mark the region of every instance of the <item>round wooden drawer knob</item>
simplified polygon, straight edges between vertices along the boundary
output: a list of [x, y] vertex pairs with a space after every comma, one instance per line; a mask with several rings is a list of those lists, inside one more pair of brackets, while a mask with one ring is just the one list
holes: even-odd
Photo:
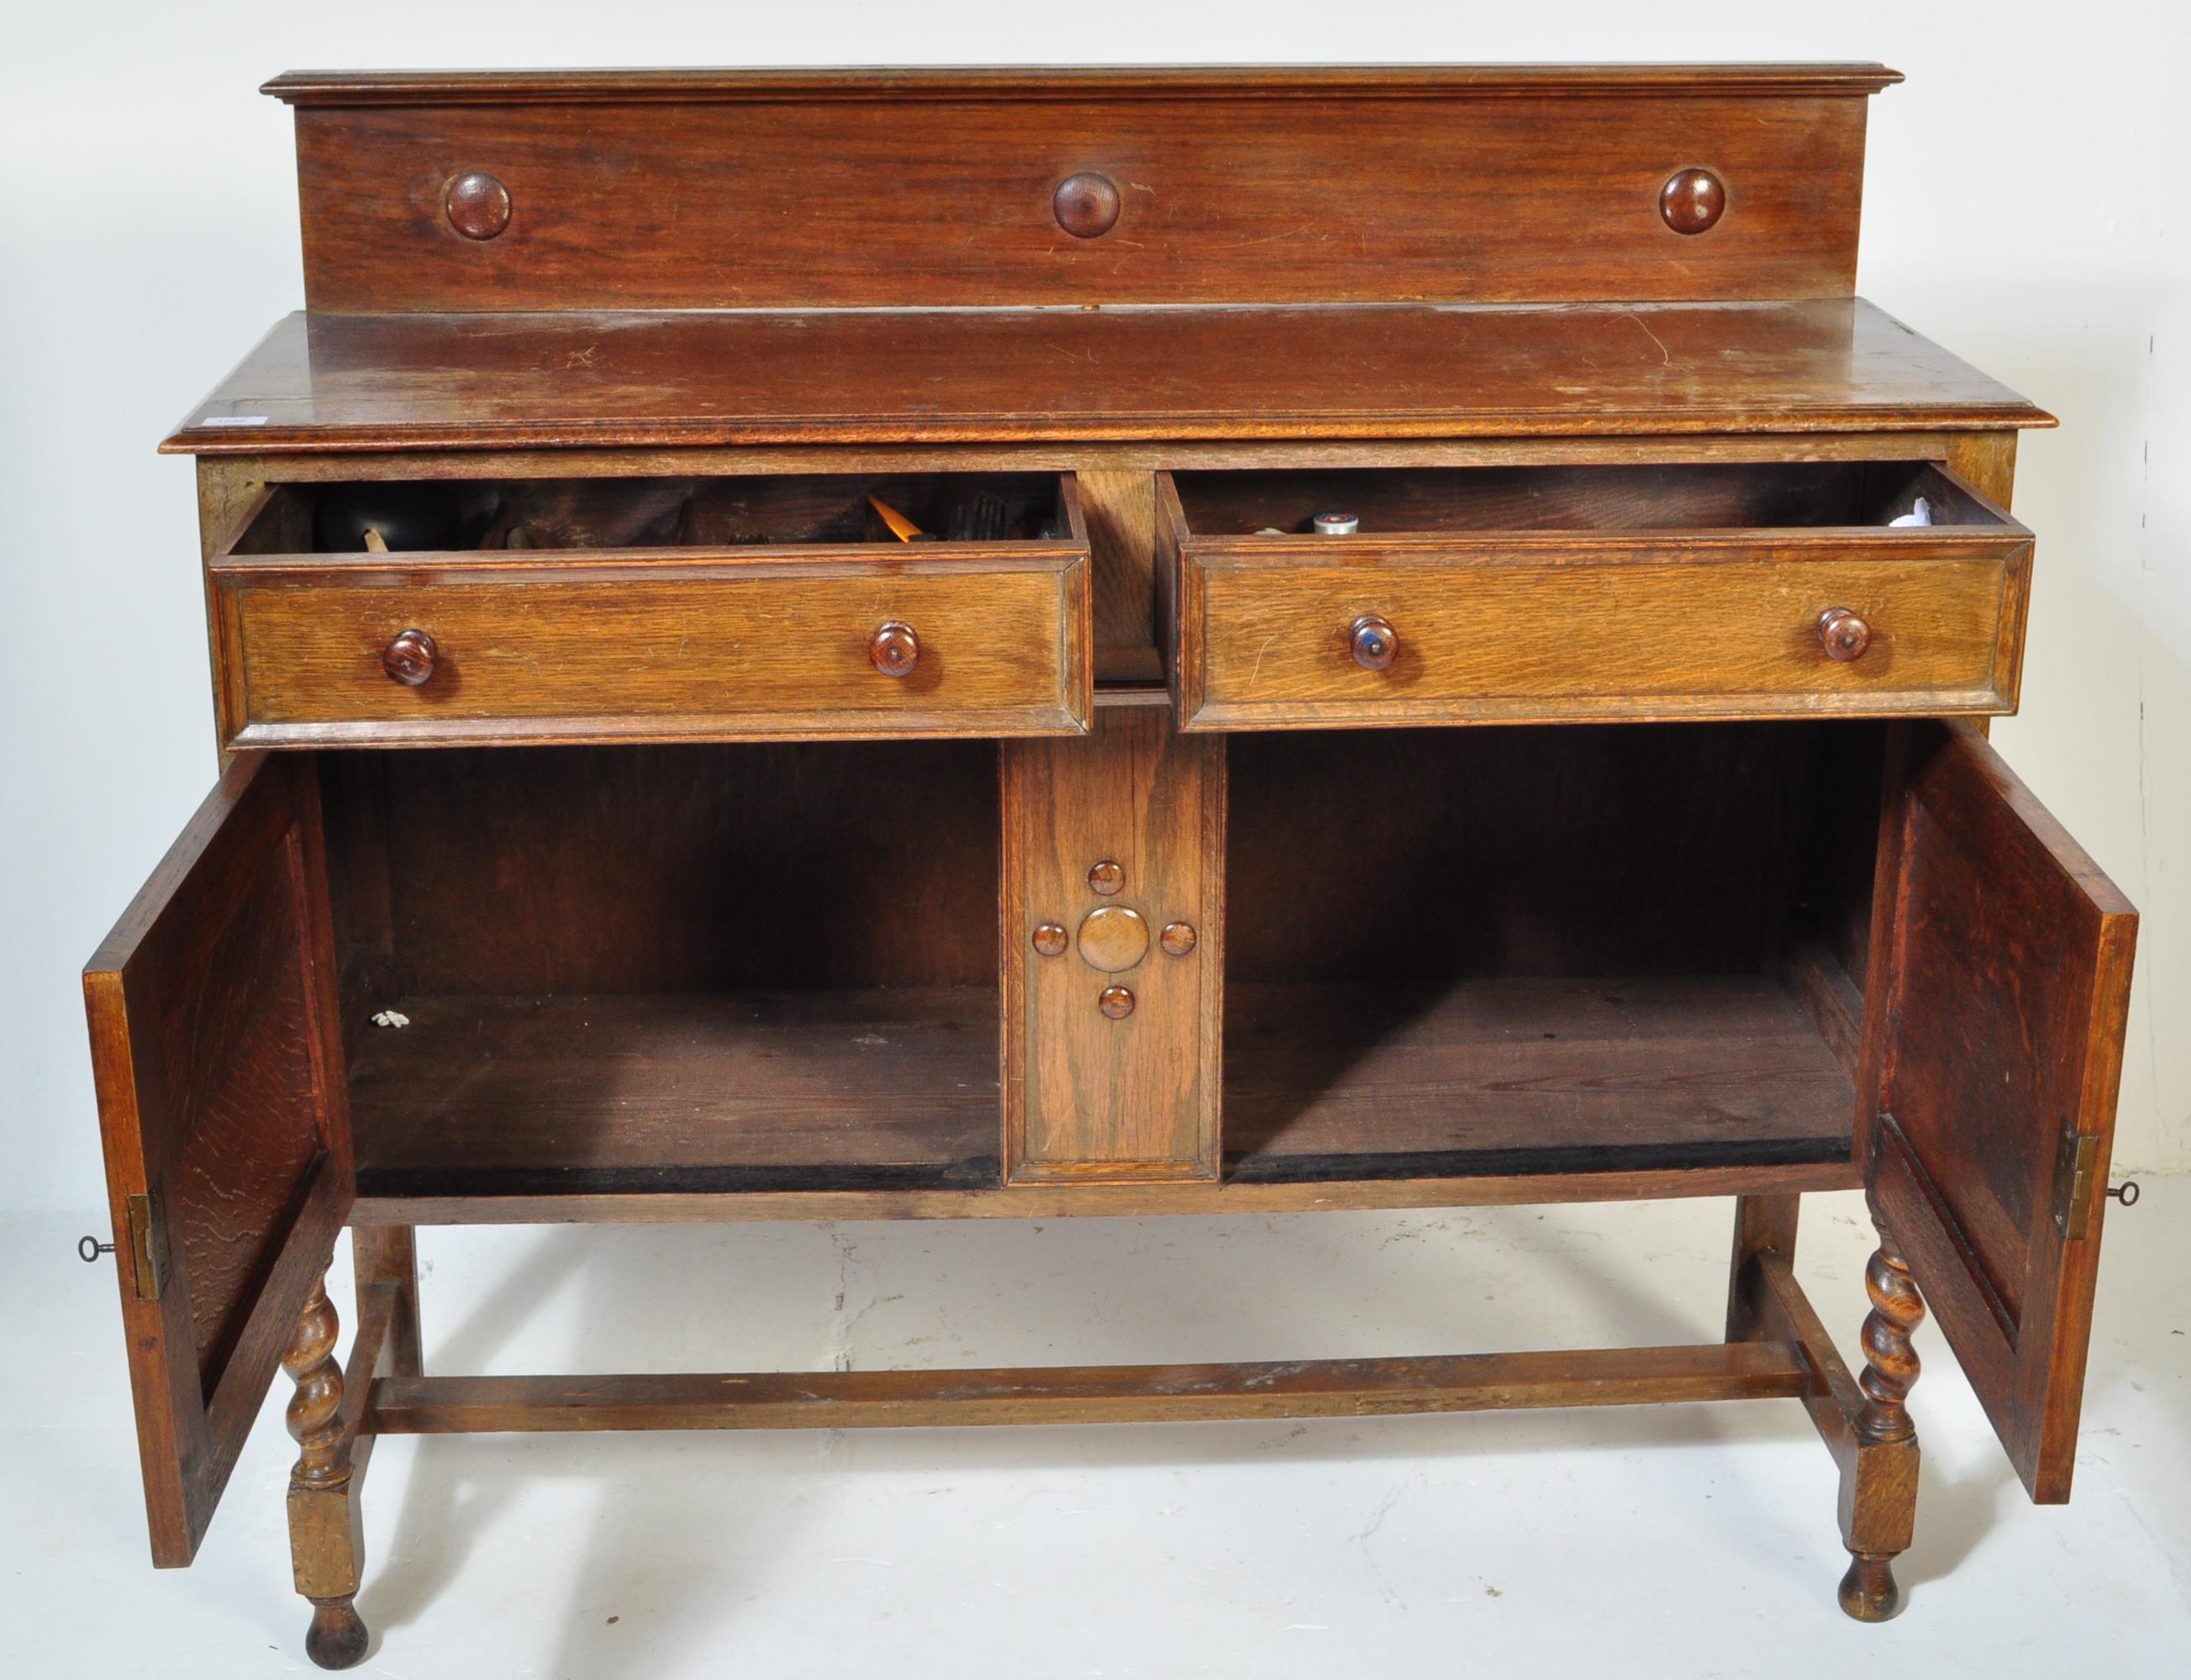
[[1098, 1008], [1101, 1014], [1111, 1020], [1122, 1020], [1132, 1013], [1135, 1004], [1134, 994], [1127, 987], [1112, 984], [1103, 988], [1098, 998]]
[[1818, 632], [1822, 646], [1828, 657], [1839, 663], [1851, 663], [1861, 658], [1869, 647], [1871, 634], [1869, 625], [1862, 617], [1849, 609], [1836, 607], [1826, 610], [1818, 619]]
[[1707, 231], [1719, 222], [1726, 207], [1726, 191], [1719, 178], [1708, 169], [1691, 168], [1677, 172], [1665, 183], [1659, 202], [1660, 213], [1667, 225], [1680, 235], [1698, 235]]
[[1181, 921], [1168, 923], [1162, 930], [1159, 939], [1161, 948], [1165, 954], [1175, 957], [1182, 957], [1191, 954], [1196, 948], [1199, 939], [1197, 931], [1191, 924]]
[[1364, 669], [1377, 672], [1391, 667], [1397, 652], [1397, 635], [1390, 622], [1380, 615], [1365, 615], [1355, 619], [1349, 630], [1350, 650], [1356, 663]]
[[511, 219], [512, 200], [505, 185], [493, 174], [472, 170], [452, 179], [445, 191], [445, 212], [452, 228], [466, 239], [481, 242], [493, 239], [505, 231]]
[[1124, 972], [1139, 965], [1147, 956], [1151, 937], [1146, 920], [1134, 909], [1108, 904], [1090, 912], [1080, 925], [1078, 944], [1080, 955], [1091, 967], [1106, 973]]
[[1067, 929], [1056, 922], [1044, 922], [1033, 930], [1032, 940], [1034, 949], [1040, 954], [1046, 957], [1061, 956], [1067, 948], [1069, 937]]
[[381, 655], [382, 669], [390, 679], [406, 686], [418, 687], [425, 684], [435, 671], [438, 651], [434, 639], [424, 631], [407, 628], [392, 640]]
[[1090, 888], [1100, 896], [1108, 897], [1115, 895], [1122, 890], [1125, 877], [1123, 866], [1112, 859], [1097, 862], [1089, 871], [1088, 879]]
[[868, 646], [868, 656], [875, 669], [886, 677], [902, 678], [913, 672], [919, 657], [919, 643], [913, 628], [900, 621], [888, 621], [876, 630]]
[[1094, 239], [1109, 231], [1118, 220], [1122, 200], [1114, 182], [1098, 172], [1084, 171], [1068, 177], [1056, 190], [1052, 208], [1059, 227], [1075, 238]]

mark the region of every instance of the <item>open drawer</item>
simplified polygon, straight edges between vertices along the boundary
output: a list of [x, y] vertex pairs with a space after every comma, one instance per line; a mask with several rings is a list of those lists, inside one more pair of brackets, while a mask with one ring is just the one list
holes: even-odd
[[1092, 702], [1088, 537], [1072, 476], [997, 474], [276, 485], [259, 499], [210, 561], [221, 739], [229, 746], [1072, 734], [1085, 731]]
[[[2005, 511], [1932, 463], [1823, 463], [1177, 473], [1159, 482], [1160, 587], [1166, 589], [1170, 681], [1182, 728], [1221, 729], [1484, 721], [2009, 713], [2015, 707], [2033, 538]], [[1346, 515], [1359, 524], [1349, 535], [1319, 531], [1322, 515]]]

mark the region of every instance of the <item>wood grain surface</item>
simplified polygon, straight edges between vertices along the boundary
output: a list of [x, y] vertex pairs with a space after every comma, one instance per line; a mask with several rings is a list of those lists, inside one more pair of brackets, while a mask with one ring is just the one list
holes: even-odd
[[1156, 483], [1151, 472], [1098, 469], [1075, 474], [1088, 530], [1091, 557], [1090, 578], [1095, 669], [1098, 681], [1160, 681], [1153, 571], [1156, 550]]
[[412, 1024], [370, 1034], [359, 1053], [351, 1084], [361, 1187], [373, 1195], [922, 1187], [994, 1184], [999, 1179], [997, 994], [993, 987], [727, 994], [404, 997], [394, 1004]]
[[[1933, 465], [1832, 463], [1801, 465], [1476, 469], [1449, 471], [1197, 474], [1159, 478], [1173, 690], [1186, 728], [1501, 720], [2013, 710], [2032, 538], [2004, 511]], [[1837, 609], [1860, 614], [1870, 633], [1862, 658], [1835, 658], [1820, 631], [1824, 616]], [[1351, 632], [1367, 616], [1390, 624], [1395, 651], [1366, 669]], [[1330, 507], [1360, 518], [1359, 535], [1303, 534], [1312, 510]], [[1937, 522], [1920, 529], [1888, 526], [1922, 495]]]
[[[1177, 693], [1184, 727], [1196, 729], [1568, 720], [2006, 713], [2014, 710], [2021, 664], [2017, 638], [2032, 551], [2028, 539], [1983, 536], [1943, 540], [1900, 532], [1789, 539], [1776, 536], [1580, 540], [1532, 533], [1420, 543], [1352, 538], [1344, 561], [1331, 556], [1329, 539], [1242, 539], [1183, 553]], [[1869, 650], [1853, 663], [1830, 658], [1818, 635], [1821, 615], [1837, 607], [1858, 612], [1872, 629]], [[1387, 668], [1366, 670], [1350, 651], [1351, 626], [1369, 613], [1390, 621], [1397, 645]]]
[[[352, 1201], [351, 1145], [316, 776], [311, 760], [249, 758], [231, 767], [87, 965], [83, 978], [153, 1555], [162, 1567], [191, 1562]], [[150, 1239], [163, 1261], [158, 1284], [132, 1252], [129, 1200], [150, 1197]]]
[[[1062, 540], [892, 545], [824, 543], [720, 549], [617, 548], [328, 555], [280, 551], [299, 537], [299, 490], [276, 489], [229, 551], [212, 561], [225, 744], [234, 746], [652, 738], [1079, 733], [1093, 704], [1087, 544], [1075, 495], [1066, 486], [1070, 527]], [[902, 679], [879, 674], [869, 649], [879, 626], [909, 624], [919, 638], [920, 657]], [[417, 686], [390, 681], [384, 663], [390, 643], [408, 631], [432, 637], [432, 674]]]
[[373, 1384], [370, 1426], [386, 1433], [651, 1429], [917, 1427], [1383, 1415], [1505, 1409], [1803, 1397], [1813, 1381], [1806, 1360], [1792, 1345], [1756, 1342], [1511, 1353], [1172, 1365], [646, 1375], [390, 1378]]
[[1756, 976], [1776, 971], [1785, 950], [1813, 937], [1818, 912], [1850, 897], [1869, 875], [1871, 855], [1814, 842], [1844, 797], [1876, 829], [1877, 788], [1846, 794], [1837, 774], [1881, 729], [1866, 722], [1778, 723], [1278, 732], [1239, 735], [1228, 740], [1227, 976], [1242, 982], [1438, 985], [1470, 978], [1562, 980], [1623, 975]]
[[179, 453], [957, 441], [1494, 437], [1844, 432], [2046, 425], [2051, 417], [1870, 304], [1842, 296], [1767, 301], [1518, 307], [1407, 304], [1044, 310], [473, 313], [289, 316], [276, 326], [162, 446]]
[[1441, 1177], [1262, 1183], [1199, 1180], [1020, 1183], [1000, 1188], [891, 1188], [834, 1191], [755, 1190], [363, 1195], [354, 1206], [353, 1223], [379, 1225], [593, 1223], [720, 1223], [737, 1222], [1158, 1216], [1556, 1204], [1835, 1191], [1862, 1187], [1862, 1170], [1853, 1161], [1581, 1172], [1536, 1171]]
[[[1223, 743], [1180, 737], [1165, 708], [1105, 710], [1091, 738], [1067, 743], [1008, 743], [1004, 749], [1004, 914], [1007, 1157], [1012, 1180], [1209, 1176], [1217, 1170], [1217, 1023], [1221, 1015], [1224, 789]], [[1132, 908], [1149, 928], [1184, 920], [1199, 933], [1194, 950], [1177, 957], [1149, 944], [1141, 962], [1120, 973], [1101, 973], [1076, 951], [1046, 958], [1032, 943], [1037, 925], [1056, 920], [1080, 939], [1084, 920], [1100, 908]], [[1114, 1020], [1098, 1006], [1106, 986], [1124, 986], [1132, 995], [1131, 1012]], [[1124, 878], [1115, 895], [1099, 891], [1089, 878], [1098, 863], [1118, 864]]]
[[[2067, 1500], [2074, 1465], [2137, 918], [2129, 902], [1982, 739], [1966, 729], [1926, 724], [1906, 731], [1894, 770], [1885, 899], [1887, 933], [1873, 943], [1873, 1029], [1866, 1051], [1869, 1171], [1885, 1221], [2034, 1501]], [[2069, 1204], [2060, 1161], [2064, 1133], [2091, 1139], [2088, 1177]]]
[[1630, 977], [1594, 981], [1482, 981], [1432, 987], [1232, 984], [1226, 1026], [1225, 1146], [1228, 1175], [1237, 1182], [1628, 1169], [1849, 1160], [1853, 1096], [1847, 1075], [1797, 996], [1764, 977]]
[[[1315, 84], [1269, 71], [807, 74], [805, 77], [438, 80], [275, 83], [295, 113], [307, 299], [315, 311], [1154, 303], [1370, 299], [1497, 299], [1824, 296], [1848, 291], [1854, 267], [1868, 94], [1894, 78], [1879, 65], [1778, 71], [1692, 67], [1644, 71], [1330, 69]], [[1725, 212], [1706, 236], [1676, 234], [1659, 209], [1667, 181], [1699, 164], [1725, 184]], [[1061, 183], [1090, 174], [1113, 183], [1119, 213], [1069, 232], [1054, 202]], [[494, 178], [493, 216], [481, 220], [451, 185], [478, 174]]]
[[373, 812], [373, 821], [345, 824], [333, 851], [344, 946], [378, 950], [350, 1005], [356, 1022], [406, 994], [595, 994], [993, 987], [997, 974], [998, 748], [988, 741], [447, 749], [329, 755], [330, 807]]

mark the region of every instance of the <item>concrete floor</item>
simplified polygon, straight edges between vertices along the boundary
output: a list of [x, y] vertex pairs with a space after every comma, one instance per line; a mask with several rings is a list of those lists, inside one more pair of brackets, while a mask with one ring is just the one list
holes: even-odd
[[[375, 1456], [367, 1497], [369, 1673], [395, 1677], [989, 1677], [1482, 1675], [2182, 1676], [2191, 1668], [2191, 1179], [2173, 1179], [2110, 1220], [2074, 1504], [2032, 1508], [1930, 1324], [1914, 1404], [1927, 1455], [1904, 1616], [1876, 1628], [1841, 1616], [1831, 1465], [1795, 1402], [1348, 1421], [938, 1432], [390, 1439]], [[429, 1369], [486, 1371], [798, 1368], [1396, 1353], [1711, 1339], [1719, 1330], [1730, 1204], [1176, 1221], [425, 1232]], [[0, 1676], [253, 1676], [310, 1672], [287, 1576], [281, 1492], [292, 1451], [272, 1398], [192, 1570], [149, 1569], [110, 1262], [85, 1267], [69, 1251], [90, 1218], [0, 1225], [0, 1295], [11, 1358], [0, 1374]], [[1800, 1270], [1847, 1350], [1859, 1321], [1869, 1232], [1858, 1197], [1809, 1201]]]

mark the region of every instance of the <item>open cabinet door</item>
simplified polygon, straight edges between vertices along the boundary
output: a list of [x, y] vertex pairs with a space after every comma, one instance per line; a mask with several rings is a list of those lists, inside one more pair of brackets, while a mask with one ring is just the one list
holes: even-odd
[[154, 1562], [173, 1567], [191, 1562], [353, 1198], [353, 1171], [315, 755], [241, 759], [230, 769], [88, 965], [84, 984]]
[[1968, 726], [1926, 723], [1904, 730], [1889, 776], [1879, 885], [1891, 919], [1872, 958], [1866, 1088], [1876, 1096], [1866, 1153], [1868, 1181], [1888, 1227], [2034, 1500], [2057, 1503], [2069, 1497], [2086, 1363], [2137, 919], [2126, 899]]

